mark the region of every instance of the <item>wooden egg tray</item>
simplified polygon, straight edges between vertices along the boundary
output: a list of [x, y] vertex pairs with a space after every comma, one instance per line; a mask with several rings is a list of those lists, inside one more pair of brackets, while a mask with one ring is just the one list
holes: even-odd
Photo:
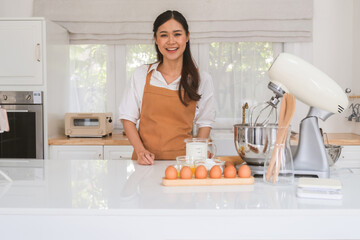
[[248, 178], [238, 178], [240, 177], [232, 178], [225, 178], [223, 177], [218, 179], [212, 178], [201, 179], [197, 179], [193, 177], [192, 179], [179, 179], [181, 178], [173, 179], [166, 179], [165, 176], [162, 180], [162, 184], [165, 186], [202, 186], [223, 185], [249, 185], [254, 183], [254, 177], [252, 176]]

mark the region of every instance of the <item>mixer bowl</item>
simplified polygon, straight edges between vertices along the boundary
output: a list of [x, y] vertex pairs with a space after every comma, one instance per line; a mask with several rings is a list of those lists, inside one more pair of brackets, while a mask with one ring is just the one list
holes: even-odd
[[325, 144], [325, 147], [327, 155], [329, 166], [331, 166], [335, 164], [339, 157], [341, 153], [342, 147], [342, 146], [337, 145]]
[[267, 135], [267, 131], [273, 131], [274, 136], [277, 130], [277, 124], [268, 124], [265, 128], [263, 125], [251, 126], [248, 124], [235, 124], [234, 127], [234, 140], [236, 149], [239, 155], [246, 163], [250, 165], [254, 165], [263, 166], [265, 161], [266, 153], [270, 146], [274, 143], [275, 139], [268, 139]]
[[[235, 124], [234, 127], [234, 141], [236, 150], [239, 155], [247, 164], [252, 165], [263, 166], [265, 161], [266, 153], [270, 146], [275, 143], [275, 139], [268, 138], [267, 131], [271, 131], [272, 134], [275, 134], [277, 130], [277, 124], [269, 124], [265, 127], [261, 125], [255, 126], [251, 126], [248, 124]], [[325, 144], [325, 148], [327, 155], [329, 166], [333, 166], [341, 155], [342, 146], [329, 144]], [[297, 146], [295, 146], [295, 151]]]

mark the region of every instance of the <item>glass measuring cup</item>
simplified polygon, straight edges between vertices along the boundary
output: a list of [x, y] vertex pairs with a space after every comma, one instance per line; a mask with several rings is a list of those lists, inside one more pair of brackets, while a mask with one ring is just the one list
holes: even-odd
[[195, 175], [195, 171], [196, 165], [195, 167], [195, 162], [203, 161], [203, 159], [199, 157], [187, 156], [180, 156], [176, 157], [177, 166], [178, 170], [178, 174], [180, 174], [180, 171], [182, 167], [187, 166], [192, 170], [193, 175]]
[[198, 157], [205, 159], [211, 158], [211, 159], [215, 158], [216, 154], [216, 145], [212, 142], [205, 138], [189, 138], [184, 140], [186, 144], [186, 154], [187, 156]]

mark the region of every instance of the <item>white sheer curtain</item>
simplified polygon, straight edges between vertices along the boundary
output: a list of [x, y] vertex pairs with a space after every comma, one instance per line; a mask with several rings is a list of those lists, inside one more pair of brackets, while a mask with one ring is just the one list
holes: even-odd
[[71, 75], [70, 82], [70, 112], [106, 112], [107, 96], [106, 92], [107, 72], [106, 64], [108, 60], [107, 55], [107, 45], [72, 45], [70, 48], [70, 71]]
[[[283, 44], [279, 43], [255, 42], [243, 42], [231, 43], [217, 42], [209, 45], [209, 52], [208, 71], [211, 75], [213, 79], [215, 90], [215, 96], [217, 103], [217, 120], [215, 124], [215, 128], [231, 128], [233, 124], [242, 122], [242, 106], [246, 103], [251, 107], [262, 102], [267, 101], [271, 98], [272, 93], [267, 87], [269, 80], [267, 75], [267, 71], [274, 59], [283, 49]], [[245, 111], [246, 117], [246, 122], [248, 122], [248, 116], [249, 110]]]

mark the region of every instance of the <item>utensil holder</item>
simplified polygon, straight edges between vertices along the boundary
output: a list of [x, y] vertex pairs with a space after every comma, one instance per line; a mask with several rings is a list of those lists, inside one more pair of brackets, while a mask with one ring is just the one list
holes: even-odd
[[266, 129], [266, 136], [271, 144], [269, 149], [266, 154], [264, 166], [264, 171], [263, 178], [264, 182], [274, 184], [281, 184], [285, 185], [294, 183], [294, 167], [292, 153], [290, 147], [290, 126], [288, 127], [277, 127], [277, 131], [273, 131], [273, 129]]

